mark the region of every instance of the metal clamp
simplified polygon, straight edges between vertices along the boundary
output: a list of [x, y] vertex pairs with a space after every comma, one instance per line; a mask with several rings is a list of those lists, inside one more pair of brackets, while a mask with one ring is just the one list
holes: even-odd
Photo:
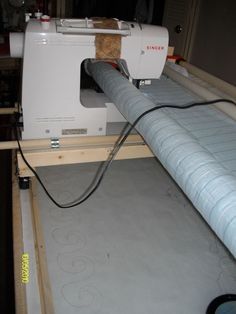
[[60, 148], [60, 145], [59, 138], [51, 138], [51, 148], [55, 149], [56, 148]]

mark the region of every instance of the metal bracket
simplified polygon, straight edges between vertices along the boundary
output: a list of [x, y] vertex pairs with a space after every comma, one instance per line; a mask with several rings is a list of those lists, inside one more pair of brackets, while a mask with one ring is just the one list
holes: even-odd
[[60, 145], [59, 138], [51, 138], [51, 148], [55, 149], [56, 148], [60, 148]]

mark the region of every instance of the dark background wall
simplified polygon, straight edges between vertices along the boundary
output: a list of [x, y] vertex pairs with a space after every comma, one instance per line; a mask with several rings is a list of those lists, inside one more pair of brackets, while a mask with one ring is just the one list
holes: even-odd
[[192, 49], [192, 53], [190, 58], [190, 62], [199, 67], [235, 85], [236, 85], [236, 9], [236, 0], [227, 0], [223, 1], [219, 0], [208, 0], [206, 1], [201, 1], [199, 15], [194, 42]]
[[[72, 16], [76, 18], [81, 17], [101, 16], [106, 17], [114, 17], [122, 20], [133, 21], [138, 9], [145, 15], [145, 11], [148, 9], [150, 2], [149, 0], [145, 0], [141, 1], [137, 0], [117, 1], [103, 0], [86, 0], [88, 1], [80, 0], [74, 0], [72, 7]], [[161, 25], [164, 7], [165, 0], [153, 0], [153, 15], [152, 24], [157, 24]]]
[[[170, 45], [175, 47], [175, 53], [181, 55], [189, 62], [236, 86], [236, 77], [235, 73], [236, 63], [236, 0], [230, 0], [165, 0], [165, 6], [163, 19], [163, 23], [168, 29], [170, 37]], [[181, 32], [177, 32], [177, 25], [181, 26]]]

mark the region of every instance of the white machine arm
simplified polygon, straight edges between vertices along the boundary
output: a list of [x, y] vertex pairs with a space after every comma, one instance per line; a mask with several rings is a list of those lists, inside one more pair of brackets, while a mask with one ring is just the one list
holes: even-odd
[[57, 29], [57, 31], [66, 34], [72, 34], [70, 33], [77, 34], [108, 34], [125, 35], [123, 36], [131, 35], [130, 29], [129, 25], [125, 22], [117, 20], [118, 28], [119, 29], [99, 28], [95, 27], [101, 23], [101, 21], [95, 21], [91, 19], [86, 18], [84, 19], [61, 19], [56, 21]]
[[[86, 105], [81, 98], [80, 84], [81, 76], [81, 63], [86, 59], [96, 59], [96, 33], [109, 33], [121, 36], [120, 47], [120, 59], [125, 61], [131, 79], [152, 79], [160, 77], [165, 63], [168, 46], [168, 33], [165, 28], [151, 25], [141, 25], [136, 23], [117, 21], [118, 29], [104, 29], [96, 26], [100, 22], [87, 19], [81, 20], [70, 20], [53, 19], [44, 24], [38, 20], [30, 20], [27, 26], [24, 38], [23, 53], [22, 103], [24, 128], [23, 139], [57, 137], [79, 135], [106, 135], [107, 113], [107, 104], [110, 100], [99, 102], [99, 95], [92, 97], [92, 101]], [[12, 40], [9, 46], [14, 47], [14, 43]], [[18, 57], [22, 50], [18, 49]]]

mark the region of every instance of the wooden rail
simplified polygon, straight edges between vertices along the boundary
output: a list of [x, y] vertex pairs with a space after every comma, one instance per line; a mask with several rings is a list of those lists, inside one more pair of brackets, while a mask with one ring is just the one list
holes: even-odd
[[34, 236], [35, 248], [36, 259], [39, 288], [40, 297], [41, 311], [42, 314], [54, 314], [54, 306], [50, 281], [49, 276], [47, 261], [43, 231], [37, 199], [37, 183], [35, 178], [32, 178], [30, 188], [31, 202], [32, 224]]
[[23, 231], [21, 210], [19, 190], [18, 183], [18, 179], [15, 172], [16, 170], [16, 157], [13, 152], [12, 165], [12, 208], [13, 230], [13, 244], [14, 272], [15, 294], [15, 310], [16, 314], [27, 314], [26, 293], [26, 287], [22, 280], [22, 254], [24, 253], [23, 236]]
[[[119, 136], [93, 136], [89, 137], [80, 137], [62, 138], [59, 140], [60, 144], [60, 148], [51, 148], [51, 139], [27, 140], [20, 141], [20, 143], [26, 159], [33, 168], [42, 166], [59, 165], [79, 163], [94, 162], [106, 160], [116, 141]], [[130, 135], [118, 153], [115, 159], [125, 159], [140, 158], [153, 157], [153, 154], [140, 135]], [[19, 152], [17, 155], [19, 176], [23, 177], [28, 176], [33, 176], [32, 173], [24, 162]], [[0, 150], [7, 149], [17, 149], [18, 145], [16, 141], [0, 142]]]
[[[87, 137], [67, 139], [62, 139], [62, 148], [49, 148], [49, 141], [44, 142], [44, 140], [34, 141], [22, 141], [22, 147], [24, 150], [24, 155], [26, 159], [33, 168], [44, 166], [61, 165], [78, 163], [97, 162], [106, 160], [117, 139], [117, 136], [98, 136], [96, 137]], [[154, 155], [139, 135], [130, 135], [127, 140], [118, 153], [115, 159], [119, 160], [122, 159], [127, 159], [153, 157]], [[24, 177], [33, 176], [32, 172], [30, 171], [19, 153], [17, 155], [19, 176]], [[13, 143], [6, 143], [5, 146], [10, 147]]]

